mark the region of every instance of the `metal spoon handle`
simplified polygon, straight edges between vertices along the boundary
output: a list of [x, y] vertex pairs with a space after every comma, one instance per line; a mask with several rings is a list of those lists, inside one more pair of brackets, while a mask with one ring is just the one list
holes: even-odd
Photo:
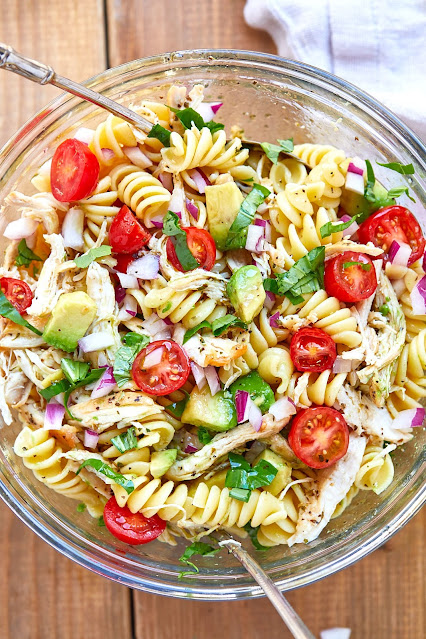
[[152, 129], [153, 124], [146, 119], [122, 105], [80, 84], [62, 76], [57, 75], [52, 67], [26, 57], [21, 55], [8, 45], [0, 43], [0, 68], [13, 72], [22, 76], [41, 85], [51, 84], [65, 91], [73, 94], [83, 99], [91, 102], [107, 110], [113, 114], [125, 120], [136, 127], [147, 133]]
[[295, 639], [316, 639], [309, 630], [276, 586], [260, 566], [244, 548], [236, 540], [228, 539], [219, 542], [219, 545], [227, 548], [242, 564], [263, 590], [270, 601], [277, 611]]

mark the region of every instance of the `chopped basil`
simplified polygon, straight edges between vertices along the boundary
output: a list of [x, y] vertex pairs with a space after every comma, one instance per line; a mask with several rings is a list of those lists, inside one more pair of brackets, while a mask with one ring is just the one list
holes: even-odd
[[389, 304], [383, 304], [379, 309], [379, 311], [382, 315], [387, 316], [390, 312], [390, 307], [387, 305]]
[[349, 227], [361, 214], [356, 214], [349, 220], [345, 222], [328, 222], [320, 227], [321, 238], [327, 237], [334, 233], [343, 231]]
[[[64, 406], [70, 418], [75, 419], [68, 407], [68, 401], [71, 394], [75, 389], [92, 383], [98, 380], [106, 370], [103, 367], [98, 369], [92, 369], [85, 377], [80, 379], [74, 383], [70, 383], [69, 379], [64, 379], [53, 383], [45, 389], [39, 389], [39, 394], [48, 401], [53, 397], [63, 392], [64, 392]], [[67, 374], [63, 368], [64, 374]], [[84, 363], [78, 362], [82, 364]]]
[[388, 191], [388, 197], [392, 198], [396, 198], [404, 194], [406, 194], [409, 199], [415, 203], [415, 199], [409, 194], [409, 188], [406, 186], [402, 186], [400, 187], [396, 187]]
[[276, 145], [268, 143], [261, 143], [260, 147], [261, 146], [267, 156], [273, 163], [273, 164], [277, 164], [278, 158], [281, 152], [291, 153], [294, 149], [293, 138], [285, 140], [278, 140], [279, 144], [280, 145]]
[[39, 393], [42, 397], [48, 401], [55, 396], [59, 394], [68, 390], [70, 386], [70, 382], [66, 379], [62, 379], [53, 383], [45, 389], [39, 389]]
[[114, 377], [118, 386], [121, 387], [129, 380], [131, 376], [130, 371], [136, 356], [149, 342], [149, 338], [144, 335], [140, 335], [134, 332], [128, 332], [123, 338], [125, 345], [119, 348], [115, 354], [113, 371]]
[[79, 503], [77, 506], [76, 510], [80, 513], [85, 511], [86, 507], [86, 504], [84, 503]]
[[276, 279], [266, 278], [263, 283], [265, 289], [279, 295], [285, 295], [294, 305], [302, 303], [304, 299], [302, 295], [322, 289], [324, 281], [324, 269], [325, 247], [321, 246], [313, 249], [306, 255], [300, 259], [286, 272], [281, 274], [277, 274]]
[[361, 270], [367, 271], [367, 272], [371, 270], [371, 264], [357, 261], [349, 261], [344, 263], [343, 264], [343, 269], [345, 269], [349, 268], [353, 266], [359, 266], [363, 269]]
[[74, 384], [80, 381], [86, 377], [88, 373], [90, 368], [90, 364], [85, 362], [78, 361], [68, 358], [63, 358], [61, 361], [61, 368], [65, 375], [68, 381], [72, 384]]
[[0, 291], [0, 315], [9, 319], [16, 324], [23, 326], [27, 328], [36, 334], [40, 336], [42, 335], [42, 332], [37, 329], [24, 319], [18, 311], [8, 299], [2, 291]]
[[189, 394], [184, 390], [185, 396], [182, 400], [169, 404], [164, 408], [175, 417], [180, 419], [182, 415], [187, 403], [189, 398]]
[[110, 255], [112, 250], [111, 246], [107, 245], [101, 245], [101, 246], [90, 249], [85, 253], [81, 255], [74, 259], [75, 264], [79, 268], [86, 268], [94, 261], [98, 258]]
[[260, 528], [260, 526], [254, 528], [249, 524], [251, 523], [247, 523], [244, 527], [244, 529], [248, 534], [250, 538], [255, 549], [260, 550], [268, 550], [268, 547], [261, 545], [258, 540], [258, 532]]
[[97, 521], [98, 521], [98, 526], [101, 527], [105, 527], [105, 523], [103, 515], [99, 516], [99, 517]]
[[215, 319], [212, 323], [206, 320], [194, 327], [186, 331], [183, 340], [184, 345], [191, 337], [204, 328], [210, 329], [216, 338], [233, 326], [245, 329], [248, 328], [247, 324], [234, 315], [228, 314], [220, 318]]
[[186, 129], [190, 129], [193, 123], [199, 131], [203, 128], [208, 128], [212, 134], [218, 130], [225, 129], [223, 124], [211, 121], [209, 122], [205, 122], [201, 115], [198, 112], [191, 108], [188, 108], [180, 110], [172, 107], [168, 107], [176, 116], [180, 121]]
[[126, 478], [121, 474], [115, 471], [107, 464], [101, 460], [94, 458], [89, 458], [84, 461], [76, 472], [77, 476], [83, 468], [87, 466], [91, 466], [93, 468], [98, 472], [113, 480], [117, 484], [121, 486], [126, 490], [127, 494], [131, 494], [134, 490], [134, 485], [133, 481]]
[[249, 501], [252, 490], [265, 486], [270, 485], [274, 479], [278, 471], [273, 465], [265, 460], [261, 460], [253, 467], [245, 460], [243, 456], [233, 453], [229, 453], [229, 459], [231, 468], [227, 473], [225, 481], [225, 486], [232, 489], [230, 492], [230, 496], [235, 499], [246, 502]]
[[188, 560], [195, 555], [208, 556], [206, 557], [213, 556], [221, 549], [215, 549], [210, 545], [206, 543], [202, 542], [195, 542], [188, 546], [179, 559], [183, 563], [190, 566], [195, 570], [191, 571], [184, 571], [179, 574], [179, 578], [189, 574], [194, 574], [199, 573], [199, 568], [192, 562]]
[[397, 172], [398, 173], [404, 175], [411, 175], [415, 173], [415, 170], [413, 164], [402, 165], [402, 164], [398, 162], [382, 163], [376, 161], [377, 164], [381, 166]]
[[171, 131], [170, 131], [158, 124], [155, 124], [147, 135], [148, 138], [155, 138], [159, 140], [165, 147], [170, 147], [170, 141]]
[[111, 439], [111, 443], [115, 446], [120, 453], [137, 448], [138, 441], [135, 435], [135, 427], [130, 427], [127, 431]]
[[375, 203], [376, 201], [376, 197], [373, 190], [375, 185], [375, 177], [373, 168], [370, 161], [366, 159], [367, 179], [364, 194], [365, 198], [370, 202]]
[[204, 445], [209, 444], [213, 437], [206, 427], [202, 426], [201, 425], [198, 429], [197, 435], [200, 442]]
[[226, 250], [238, 248], [242, 248], [245, 246], [248, 226], [252, 223], [256, 212], [259, 207], [271, 193], [267, 188], [254, 182], [252, 189], [242, 203], [236, 218], [229, 229], [228, 235], [225, 246]]
[[14, 263], [18, 266], [22, 266], [29, 267], [32, 261], [44, 261], [38, 256], [28, 247], [25, 239], [22, 239], [18, 245], [18, 253]]
[[163, 233], [171, 238], [176, 251], [176, 255], [184, 271], [187, 271], [199, 268], [199, 264], [190, 251], [187, 242], [187, 236], [185, 232], [181, 227], [179, 218], [175, 213], [168, 211], [163, 220]]

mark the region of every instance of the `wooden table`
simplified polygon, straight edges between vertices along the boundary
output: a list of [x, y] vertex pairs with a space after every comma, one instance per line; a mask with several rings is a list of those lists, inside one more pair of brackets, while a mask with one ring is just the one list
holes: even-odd
[[[167, 599], [132, 591], [81, 568], [60, 555], [39, 539], [1, 503], [0, 510], [0, 639], [160, 639], [261, 639], [286, 639], [290, 636], [276, 613], [266, 600], [215, 604]], [[243, 19], [244, 0], [12, 0], [3, 2], [0, 11], [0, 41], [7, 42], [25, 54], [52, 64], [57, 72], [81, 81], [110, 66], [147, 55], [179, 49], [206, 48], [242, 48], [275, 53], [275, 45], [265, 33], [247, 28]], [[354, 566], [321, 582], [288, 595], [290, 601], [315, 634], [327, 627], [344, 626], [353, 628], [352, 639], [420, 639], [424, 636], [422, 560], [425, 510], [386, 545]], [[0, 70], [0, 145], [30, 116], [58, 92], [52, 88], [43, 88]]]

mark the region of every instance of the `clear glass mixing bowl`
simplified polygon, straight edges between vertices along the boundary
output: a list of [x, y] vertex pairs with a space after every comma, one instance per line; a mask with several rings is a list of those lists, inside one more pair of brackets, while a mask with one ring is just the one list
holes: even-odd
[[[417, 171], [410, 181], [416, 204], [408, 204], [426, 228], [423, 210], [425, 204], [424, 175], [425, 148], [412, 132], [381, 104], [351, 85], [325, 72], [302, 64], [272, 56], [244, 51], [209, 51], [202, 50], [167, 54], [131, 62], [100, 74], [86, 84], [92, 88], [126, 104], [150, 97], [163, 101], [171, 84], [205, 84], [208, 99], [225, 101], [219, 117], [229, 127], [235, 123], [243, 128], [248, 139], [275, 142], [276, 138], [294, 137], [296, 143], [307, 141], [336, 145], [349, 153], [374, 160], [413, 163]], [[157, 542], [135, 548], [119, 543], [86, 514], [76, 513], [76, 502], [59, 496], [35, 481], [32, 475], [13, 454], [12, 445], [20, 426], [16, 424], [2, 429], [0, 437], [0, 495], [15, 513], [42, 538], [65, 555], [93, 571], [134, 588], [171, 596], [221, 600], [260, 596], [261, 590], [225, 550], [213, 558], [199, 559], [200, 575], [182, 580], [177, 579], [182, 566], [178, 560], [184, 544], [174, 548]], [[349, 565], [374, 550], [405, 524], [421, 506], [426, 492], [422, 480], [422, 443], [425, 433], [417, 428], [416, 437], [395, 454], [396, 475], [393, 484], [379, 497], [370, 492], [361, 494], [341, 517], [332, 521], [319, 539], [308, 545], [274, 548], [265, 553], [257, 552], [257, 558], [280, 588], [285, 590], [309, 584]], [[0, 156], [0, 202], [13, 189], [27, 190], [35, 168], [52, 154], [52, 148], [83, 124], [93, 127], [106, 113], [76, 98], [65, 95], [52, 102], [25, 125], [4, 147]], [[375, 165], [377, 176], [388, 187], [401, 185], [402, 177]], [[8, 220], [0, 219], [0, 233]]]

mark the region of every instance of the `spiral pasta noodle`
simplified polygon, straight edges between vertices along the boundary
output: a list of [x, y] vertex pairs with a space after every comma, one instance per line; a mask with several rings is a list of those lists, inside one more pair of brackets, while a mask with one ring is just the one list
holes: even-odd
[[389, 445], [384, 448], [380, 445], [372, 443], [368, 443], [362, 461], [361, 466], [356, 476], [355, 485], [359, 490], [371, 490], [379, 495], [392, 483], [394, 475], [394, 468], [392, 460], [389, 454], [390, 451], [395, 449], [396, 445]]
[[[101, 122], [97, 127], [94, 134], [93, 139], [89, 145], [90, 150], [95, 154], [101, 166], [111, 167], [118, 162], [125, 160], [125, 155], [122, 149], [123, 146], [130, 147], [137, 147], [137, 141], [133, 132], [131, 125], [118, 117], [110, 114], [105, 121]], [[111, 155], [104, 151], [109, 150]]]

